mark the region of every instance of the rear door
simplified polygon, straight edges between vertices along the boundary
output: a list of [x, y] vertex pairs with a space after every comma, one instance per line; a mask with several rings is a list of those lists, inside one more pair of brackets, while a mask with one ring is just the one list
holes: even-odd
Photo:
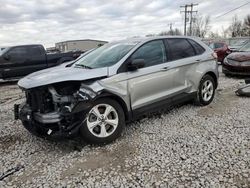
[[195, 73], [197, 64], [203, 61], [201, 58], [200, 54], [201, 54], [206, 50], [202, 47], [196, 42], [190, 39], [180, 38], [170, 38], [165, 40], [169, 49], [170, 53], [170, 58], [169, 67], [174, 74], [173, 75], [173, 87], [175, 92], [175, 96], [183, 94], [186, 94], [190, 92], [193, 84], [191, 79]]
[[24, 70], [23, 69], [24, 75], [26, 75], [36, 71], [47, 68], [47, 64], [45, 51], [43, 47], [39, 45], [35, 45], [37, 46], [29, 46], [27, 49], [28, 53], [27, 60]]

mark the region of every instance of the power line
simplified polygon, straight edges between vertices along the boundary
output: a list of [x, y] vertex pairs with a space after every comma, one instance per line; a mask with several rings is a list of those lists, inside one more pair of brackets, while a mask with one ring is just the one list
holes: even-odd
[[228, 11], [229, 12], [223, 13], [223, 14], [216, 17], [214, 18], [218, 18], [230, 13], [231, 12], [232, 12], [244, 6], [245, 6], [250, 3], [250, 2], [248, 2], [242, 5], [240, 5], [240, 6]]

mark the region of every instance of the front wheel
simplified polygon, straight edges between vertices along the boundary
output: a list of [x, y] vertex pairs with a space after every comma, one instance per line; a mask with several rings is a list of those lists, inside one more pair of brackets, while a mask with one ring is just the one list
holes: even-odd
[[197, 94], [195, 102], [198, 105], [203, 106], [207, 105], [211, 103], [214, 97], [215, 93], [215, 82], [214, 78], [209, 75], [206, 75], [201, 79]]
[[111, 99], [107, 98], [102, 98], [104, 99], [99, 99], [95, 101], [92, 107], [89, 111], [86, 116], [86, 119], [80, 129], [80, 132], [84, 140], [89, 143], [96, 144], [102, 144], [109, 143], [113, 141], [120, 136], [123, 129], [125, 125], [125, 118], [123, 110], [121, 106], [115, 101]]

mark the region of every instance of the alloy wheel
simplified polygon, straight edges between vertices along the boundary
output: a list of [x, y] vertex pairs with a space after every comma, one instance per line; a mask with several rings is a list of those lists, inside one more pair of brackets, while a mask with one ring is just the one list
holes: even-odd
[[207, 80], [203, 83], [202, 87], [202, 91], [201, 92], [203, 100], [207, 102], [213, 97], [214, 89], [214, 88], [213, 84], [211, 80]]
[[104, 138], [109, 136], [113, 134], [117, 127], [119, 122], [119, 119], [118, 114], [115, 108], [108, 104], [98, 104], [92, 108], [87, 116], [87, 120], [86, 121], [88, 130], [95, 136], [97, 137]]

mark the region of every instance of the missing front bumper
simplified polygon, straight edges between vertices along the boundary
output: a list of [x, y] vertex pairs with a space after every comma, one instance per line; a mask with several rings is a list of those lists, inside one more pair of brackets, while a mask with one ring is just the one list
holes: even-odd
[[[80, 119], [77, 121], [72, 121], [71, 123], [67, 124], [63, 123], [65, 117], [59, 113], [54, 112], [50, 113], [43, 114], [36, 112], [32, 112], [32, 111], [28, 104], [18, 104], [14, 105], [14, 113], [15, 119], [20, 119], [27, 130], [36, 136], [51, 139], [59, 139], [68, 138], [76, 136], [79, 132], [79, 129], [82, 124], [84, 120]], [[86, 113], [81, 113], [81, 114], [84, 119], [85, 114]]]

